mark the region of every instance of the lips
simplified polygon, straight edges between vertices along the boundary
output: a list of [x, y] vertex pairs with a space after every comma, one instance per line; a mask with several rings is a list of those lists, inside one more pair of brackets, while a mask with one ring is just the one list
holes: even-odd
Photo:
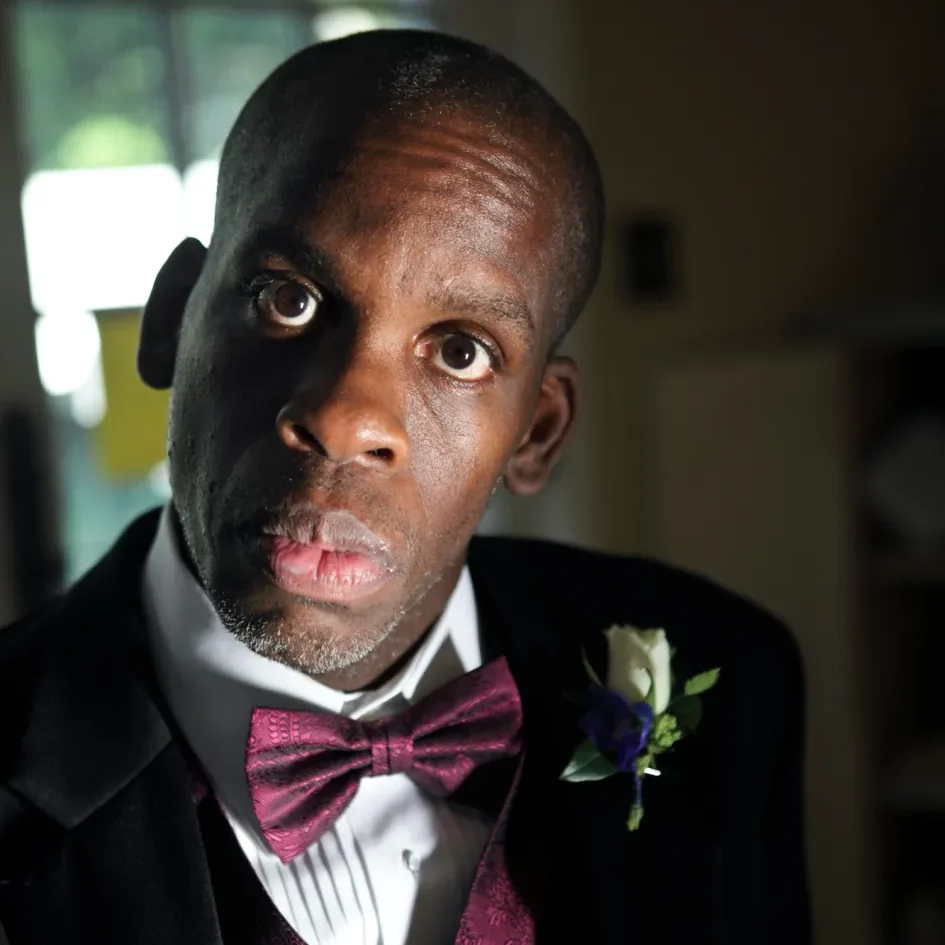
[[307, 509], [293, 511], [277, 520], [268, 522], [262, 529], [262, 544], [270, 577], [277, 586], [291, 594], [326, 603], [349, 603], [374, 592], [394, 573], [385, 543], [350, 513], [341, 511], [322, 511]]
[[269, 569], [277, 585], [287, 592], [314, 600], [337, 603], [350, 602], [373, 592], [389, 573], [375, 558], [363, 554], [339, 551], [321, 542], [302, 544], [283, 538], [270, 538], [267, 543]]

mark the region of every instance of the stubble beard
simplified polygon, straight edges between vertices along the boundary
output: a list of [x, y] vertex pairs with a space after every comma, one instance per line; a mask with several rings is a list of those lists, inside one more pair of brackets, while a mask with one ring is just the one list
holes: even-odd
[[284, 618], [277, 614], [247, 615], [238, 602], [216, 595], [211, 598], [217, 613], [227, 630], [241, 643], [256, 654], [313, 677], [334, 673], [348, 668], [364, 659], [392, 633], [399, 622], [399, 615], [379, 628], [368, 628], [352, 633], [338, 634], [317, 625], [318, 609], [313, 606], [313, 625], [301, 630], [289, 627]]
[[258, 614], [248, 613], [238, 598], [207, 584], [209, 596], [216, 612], [224, 626], [236, 639], [254, 653], [312, 677], [322, 676], [347, 669], [370, 656], [404, 621], [413, 608], [419, 605], [443, 577], [440, 573], [426, 572], [420, 585], [400, 607], [382, 625], [367, 626], [339, 634], [319, 625], [319, 605], [311, 603], [312, 622], [304, 628], [290, 626], [283, 616], [277, 612]]

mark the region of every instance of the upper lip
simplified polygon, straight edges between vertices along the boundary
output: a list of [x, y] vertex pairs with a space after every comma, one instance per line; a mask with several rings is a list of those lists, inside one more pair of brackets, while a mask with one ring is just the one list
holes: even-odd
[[325, 510], [312, 506], [285, 509], [275, 516], [266, 519], [260, 529], [264, 535], [284, 538], [296, 543], [306, 545], [319, 544], [327, 550], [342, 553], [359, 554], [374, 559], [389, 569], [392, 565], [388, 545], [352, 513], [345, 510]]

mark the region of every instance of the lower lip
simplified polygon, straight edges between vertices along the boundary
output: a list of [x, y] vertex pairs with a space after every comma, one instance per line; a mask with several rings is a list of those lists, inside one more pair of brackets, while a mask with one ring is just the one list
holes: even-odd
[[276, 584], [285, 591], [313, 600], [331, 603], [341, 603], [353, 601], [373, 593], [389, 574], [380, 562], [368, 555], [335, 551], [319, 543], [301, 544], [282, 537], [273, 537], [266, 542], [269, 568]]

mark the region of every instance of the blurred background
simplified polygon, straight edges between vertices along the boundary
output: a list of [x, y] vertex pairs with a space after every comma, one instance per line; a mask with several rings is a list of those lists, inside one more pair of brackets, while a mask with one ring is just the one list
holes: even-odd
[[945, 635], [940, 626], [945, 598], [945, 5], [938, 0], [737, 0], [725, 4], [645, 0], [407, 0], [351, 3], [329, 0], [54, 2], [7, 0], [0, 19], [0, 622], [12, 619], [76, 578], [102, 554], [129, 520], [169, 495], [162, 459], [166, 400], [137, 384], [132, 365], [138, 314], [162, 259], [186, 235], [209, 238], [220, 147], [243, 101], [274, 66], [308, 42], [384, 25], [434, 26], [489, 43], [517, 60], [546, 84], [583, 123], [602, 163], [609, 196], [608, 246], [599, 290], [569, 344], [584, 369], [583, 417], [572, 451], [543, 497], [523, 504], [499, 498], [482, 527], [662, 557], [720, 580], [780, 614], [797, 633], [808, 672], [808, 801], [810, 862], [818, 943], [945, 943]]

